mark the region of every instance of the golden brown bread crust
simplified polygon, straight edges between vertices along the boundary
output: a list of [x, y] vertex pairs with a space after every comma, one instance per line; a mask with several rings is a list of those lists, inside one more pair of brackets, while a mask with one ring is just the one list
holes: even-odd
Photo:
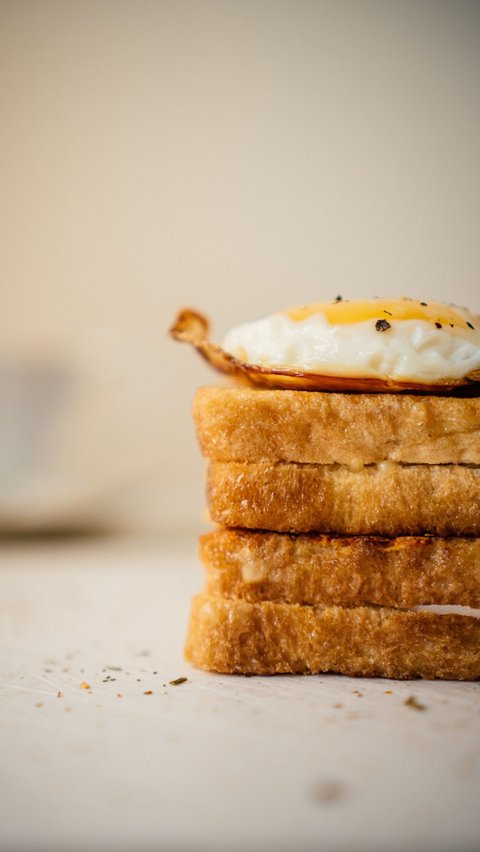
[[251, 464], [211, 462], [208, 475], [208, 499], [212, 520], [226, 526], [287, 532], [329, 532], [344, 535], [370, 534], [392, 536], [405, 535], [480, 536], [480, 468], [457, 465], [401, 465], [389, 462], [364, 468], [355, 473], [343, 466], [284, 464]]
[[290, 461], [306, 463], [358, 465], [388, 460], [412, 463], [440, 464], [445, 463], [480, 463], [480, 398], [463, 398], [383, 394], [360, 394], [326, 393], [285, 390], [258, 390], [243, 388], [204, 387], [198, 390], [194, 399], [193, 412], [198, 437], [203, 455], [219, 461]]
[[480, 607], [480, 539], [412, 537], [385, 539], [370, 537], [343, 537], [314, 535], [298, 535], [240, 530], [218, 529], [200, 537], [200, 554], [206, 568], [208, 594], [253, 601], [266, 601], [318, 605], [349, 605], [370, 604], [402, 608], [424, 605], [461, 605], [474, 608]]
[[188, 660], [198, 667], [218, 672], [256, 674], [335, 672], [354, 676], [474, 680], [480, 678], [480, 623], [478, 619], [459, 615], [439, 615], [430, 613], [362, 607], [347, 608], [335, 607], [323, 608], [266, 602], [258, 603], [201, 595], [194, 599], [185, 653]]
[[[213, 520], [236, 529], [219, 529], [201, 538], [201, 554], [207, 568], [207, 592], [194, 600], [185, 656], [195, 665], [213, 671], [254, 674], [332, 671], [349, 675], [462, 679], [480, 679], [480, 620], [467, 616], [413, 611], [404, 608], [429, 604], [480, 607], [480, 540], [464, 536], [480, 536], [480, 400], [371, 394], [354, 395], [267, 390], [204, 388], [195, 396], [194, 416], [203, 453], [211, 459], [208, 481], [209, 508]], [[335, 535], [302, 535], [314, 531]]]

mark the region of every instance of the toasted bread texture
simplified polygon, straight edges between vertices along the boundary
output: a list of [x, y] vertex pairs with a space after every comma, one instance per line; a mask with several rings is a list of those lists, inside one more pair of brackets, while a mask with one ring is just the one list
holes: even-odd
[[267, 602], [251, 603], [244, 600], [231, 600], [218, 596], [201, 595], [194, 599], [186, 648], [186, 658], [198, 667], [218, 672], [252, 674], [335, 672], [355, 676], [473, 680], [480, 678], [480, 621], [474, 617], [363, 607], [316, 607]]
[[460, 605], [475, 608], [480, 607], [480, 539], [416, 537], [399, 537], [391, 539], [363, 536], [347, 537], [259, 532], [242, 530], [218, 529], [202, 536], [200, 540], [200, 555], [205, 565], [208, 594], [243, 599], [251, 602], [266, 601], [318, 605], [350, 605], [370, 604], [401, 608], [429, 605]]
[[376, 535], [397, 536], [401, 535], [480, 536], [480, 467], [458, 465], [402, 465], [388, 462], [363, 468], [355, 473], [344, 466], [328, 465], [275, 464], [263, 463], [253, 464], [210, 462], [208, 479], [208, 500], [212, 520], [226, 526], [287, 532], [305, 532], [314, 531], [348, 535]]
[[325, 393], [288, 390], [258, 390], [246, 388], [205, 387], [198, 390], [194, 399], [193, 412], [198, 437], [203, 454], [207, 457], [219, 461], [287, 461], [324, 464], [338, 463], [356, 466], [387, 460], [410, 463], [434, 464], [455, 463], [480, 463], [480, 398], [463, 398], [385, 394], [359, 394]]

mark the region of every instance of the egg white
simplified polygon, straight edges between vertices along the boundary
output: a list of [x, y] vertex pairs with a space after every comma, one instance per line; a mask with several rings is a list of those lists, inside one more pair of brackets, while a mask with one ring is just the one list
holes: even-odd
[[480, 368], [480, 333], [478, 329], [444, 326], [437, 328], [434, 323], [419, 319], [390, 320], [390, 328], [378, 332], [374, 320], [338, 324], [330, 323], [324, 313], [318, 312], [301, 321], [292, 320], [287, 314], [275, 314], [265, 319], [237, 326], [229, 331], [223, 340], [223, 349], [244, 362], [269, 367], [334, 376], [365, 377], [425, 383], [441, 381], [447, 379], [461, 379]]

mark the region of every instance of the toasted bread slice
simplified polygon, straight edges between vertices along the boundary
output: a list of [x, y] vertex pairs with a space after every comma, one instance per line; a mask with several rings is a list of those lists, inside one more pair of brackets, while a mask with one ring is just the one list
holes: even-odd
[[220, 461], [288, 461], [323, 464], [338, 463], [356, 466], [387, 460], [410, 463], [440, 464], [447, 463], [480, 463], [480, 398], [462, 398], [384, 394], [357, 394], [327, 393], [287, 390], [259, 390], [244, 388], [203, 387], [197, 391], [193, 406], [195, 424], [202, 451], [208, 458]]
[[459, 605], [476, 608], [480, 606], [480, 539], [413, 537], [404, 537], [389, 539], [361, 536], [344, 538], [332, 536], [287, 534], [225, 529], [218, 529], [202, 536], [200, 540], [200, 554], [206, 568], [208, 594], [247, 600], [251, 602], [264, 601], [318, 605], [349, 605], [368, 604], [405, 608], [426, 605]]
[[252, 603], [242, 600], [231, 600], [218, 596], [201, 595], [194, 599], [185, 653], [187, 659], [199, 668], [226, 673], [261, 674], [334, 672], [355, 676], [471, 680], [480, 679], [480, 620], [474, 617], [450, 614], [446, 615], [381, 608], [357, 607], [350, 608], [330, 607], [325, 608], [268, 602]]
[[226, 526], [286, 532], [304, 532], [315, 531], [351, 535], [371, 534], [388, 536], [429, 534], [441, 536], [480, 536], [480, 467], [458, 465], [402, 465], [390, 462], [369, 466], [355, 473], [343, 466], [327, 465], [273, 464], [263, 463], [253, 464], [210, 462], [208, 484], [209, 507], [212, 520]]

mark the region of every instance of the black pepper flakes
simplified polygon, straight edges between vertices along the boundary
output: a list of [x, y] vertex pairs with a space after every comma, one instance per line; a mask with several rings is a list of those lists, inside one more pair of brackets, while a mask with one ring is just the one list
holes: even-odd
[[426, 705], [422, 704], [415, 696], [411, 695], [403, 702], [406, 706], [417, 711], [422, 712], [427, 709]]
[[441, 329], [442, 328], [442, 324], [440, 322], [436, 321], [435, 323], [435, 327], [438, 329]]
[[170, 681], [169, 680], [169, 685], [174, 686], [180, 685], [188, 681], [187, 677], [179, 677], [175, 679]]
[[419, 305], [424, 306], [428, 306], [428, 303], [427, 303], [423, 301], [419, 303], [421, 304]]
[[375, 325], [375, 329], [380, 332], [386, 331], [387, 330], [391, 328], [391, 324], [386, 320], [384, 319], [380, 319], [376, 321]]
[[467, 326], [471, 329], [474, 330], [475, 330], [475, 328], [473, 324], [468, 321], [466, 321]]
[[343, 301], [343, 297], [341, 295], [337, 295], [335, 298], [335, 302], [339, 302]]
[[392, 313], [389, 311], [385, 309], [384, 309], [383, 313], [388, 314], [386, 315], [392, 316]]

